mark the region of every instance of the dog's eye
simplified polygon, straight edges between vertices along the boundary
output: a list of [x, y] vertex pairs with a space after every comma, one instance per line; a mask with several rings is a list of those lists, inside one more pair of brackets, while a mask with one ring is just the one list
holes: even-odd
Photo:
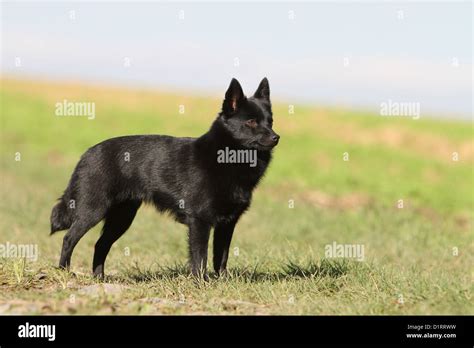
[[256, 119], [251, 119], [249, 120], [248, 120], [244, 123], [248, 126], [252, 128], [256, 128], [257, 127], [257, 123]]

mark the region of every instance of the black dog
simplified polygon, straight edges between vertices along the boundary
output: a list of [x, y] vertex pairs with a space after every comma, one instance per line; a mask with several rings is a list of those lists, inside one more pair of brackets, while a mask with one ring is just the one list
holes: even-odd
[[[253, 97], [246, 98], [238, 81], [233, 78], [225, 95], [222, 110], [207, 133], [198, 138], [179, 138], [157, 135], [126, 136], [109, 139], [92, 147], [82, 156], [73, 173], [67, 188], [52, 211], [51, 220], [51, 233], [69, 228], [64, 238], [59, 265], [63, 268], [69, 268], [73, 249], [84, 234], [103, 219], [105, 220], [101, 236], [96, 243], [93, 261], [93, 274], [98, 277], [103, 277], [105, 259], [113, 243], [129, 228], [142, 202], [154, 203], [158, 210], [170, 212], [178, 222], [185, 224], [189, 227], [189, 249], [192, 274], [206, 278], [207, 252], [210, 229], [214, 226], [213, 265], [217, 274], [225, 272], [232, 235], [238, 219], [250, 205], [252, 192], [262, 177], [271, 159], [271, 150], [279, 142], [279, 137], [272, 129], [272, 113], [268, 80], [264, 77]], [[226, 162], [221, 157], [224, 150], [239, 155], [248, 155], [247, 159], [255, 157], [254, 163], [235, 163], [235, 156]]]

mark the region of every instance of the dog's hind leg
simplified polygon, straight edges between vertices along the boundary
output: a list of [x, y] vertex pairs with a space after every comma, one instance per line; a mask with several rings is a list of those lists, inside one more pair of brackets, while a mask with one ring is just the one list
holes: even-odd
[[83, 216], [87, 216], [87, 218], [80, 218], [73, 223], [63, 239], [63, 243], [59, 265], [60, 268], [69, 269], [71, 261], [72, 254], [75, 247], [81, 238], [86, 234], [88, 230], [95, 226], [95, 225], [103, 219], [103, 215], [96, 213], [94, 214], [80, 215]]
[[141, 203], [140, 201], [125, 201], [110, 208], [106, 215], [101, 237], [100, 237], [95, 246], [95, 249], [93, 261], [93, 275], [99, 278], [104, 278], [104, 266], [107, 255], [108, 254], [113, 243], [123, 235], [130, 226]]

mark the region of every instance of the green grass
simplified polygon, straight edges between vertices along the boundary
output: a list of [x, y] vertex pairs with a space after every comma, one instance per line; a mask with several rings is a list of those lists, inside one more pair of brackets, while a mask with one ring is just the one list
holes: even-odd
[[[104, 139], [118, 135], [152, 133], [195, 137], [206, 131], [216, 114], [221, 101], [217, 99], [174, 95], [164, 92], [4, 79], [1, 83], [1, 158], [0, 243], [38, 244], [39, 259], [35, 262], [17, 258], [0, 258], [0, 313], [141, 314], [473, 314], [473, 160], [472, 123], [459, 121], [421, 120], [385, 118], [365, 112], [297, 106], [293, 115], [288, 115], [287, 106], [276, 102], [274, 108], [275, 128], [282, 137], [267, 175], [255, 192], [252, 207], [242, 218], [234, 234], [227, 278], [217, 279], [213, 275], [208, 283], [196, 282], [187, 272], [186, 229], [167, 216], [161, 216], [150, 207], [141, 208], [131, 228], [113, 247], [107, 260], [105, 285], [90, 276], [93, 247], [101, 230], [98, 225], [82, 239], [74, 252], [71, 273], [56, 269], [62, 242], [60, 233], [49, 237], [49, 215], [56, 198], [61, 194], [80, 155], [90, 146]], [[96, 102], [96, 119], [54, 116], [54, 104], [63, 100]], [[334, 242], [364, 245], [365, 259], [361, 262], [348, 258], [326, 258], [325, 246]], [[177, 111], [180, 104], [187, 106], [183, 116]], [[397, 209], [398, 199], [404, 199], [404, 209]], [[452, 161], [452, 152], [459, 152], [459, 161]], [[343, 152], [348, 152], [351, 160], [343, 161]], [[15, 161], [16, 152], [21, 152], [21, 161]]]

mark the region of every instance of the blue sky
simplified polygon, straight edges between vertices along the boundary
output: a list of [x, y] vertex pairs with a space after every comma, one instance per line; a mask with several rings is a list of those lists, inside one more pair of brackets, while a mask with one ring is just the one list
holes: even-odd
[[[422, 114], [433, 113], [442, 114], [446, 117], [470, 117], [472, 113], [472, 25], [473, 11], [471, 2], [322, 2], [255, 2], [233, 3], [199, 2], [40, 2], [2, 3], [2, 74], [33, 76], [66, 80], [70, 79], [166, 89], [221, 96], [232, 77], [238, 78], [249, 95], [254, 90], [262, 77], [267, 76], [270, 81], [273, 98], [291, 103], [304, 102], [316, 105], [339, 105], [379, 110], [380, 103], [389, 100], [403, 102], [420, 102]], [[15, 57], [21, 58], [21, 66], [15, 66]]]

